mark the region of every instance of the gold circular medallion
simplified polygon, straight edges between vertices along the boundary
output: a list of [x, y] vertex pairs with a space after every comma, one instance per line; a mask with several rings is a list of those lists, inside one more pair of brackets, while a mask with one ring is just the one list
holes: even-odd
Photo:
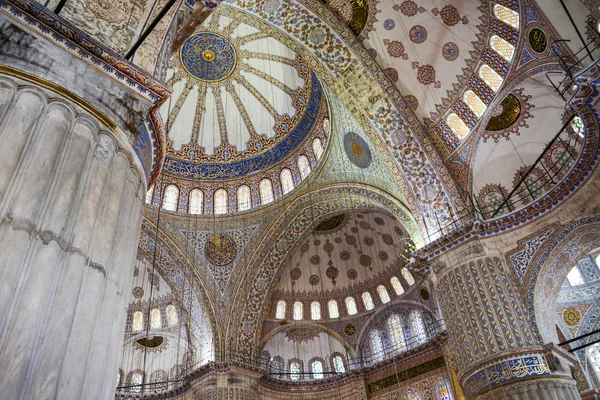
[[356, 330], [356, 328], [351, 324], [349, 324], [345, 326], [344, 330], [345, 334], [349, 336], [353, 336], [355, 334]]
[[202, 56], [204, 59], [205, 60], [209, 62], [213, 61], [215, 58], [215, 54], [212, 50], [208, 50], [208, 49], [203, 51]]
[[581, 319], [581, 316], [580, 311], [572, 307], [566, 309], [563, 313], [563, 319], [567, 325], [573, 326], [579, 323]]

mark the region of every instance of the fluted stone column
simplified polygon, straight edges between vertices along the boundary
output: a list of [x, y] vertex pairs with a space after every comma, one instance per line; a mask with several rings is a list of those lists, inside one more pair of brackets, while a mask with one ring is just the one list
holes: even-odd
[[479, 242], [475, 241], [456, 250], [457, 257], [448, 257], [435, 266], [436, 293], [450, 337], [453, 357], [458, 373], [458, 378], [467, 399], [556, 400], [568, 400], [580, 398], [570, 370], [573, 360], [569, 354], [551, 344], [544, 346], [532, 330], [525, 311], [525, 307], [512, 275], [501, 254], [486, 250]]
[[125, 319], [125, 309], [139, 236], [146, 179], [130, 145], [115, 132], [107, 129], [96, 117], [66, 98], [31, 82], [0, 74], [0, 399], [113, 399]]

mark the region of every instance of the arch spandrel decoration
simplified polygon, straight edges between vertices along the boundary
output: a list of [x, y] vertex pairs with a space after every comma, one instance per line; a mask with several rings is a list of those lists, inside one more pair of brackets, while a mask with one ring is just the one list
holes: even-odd
[[[368, 188], [360, 187], [337, 186], [316, 191], [307, 196], [296, 199], [296, 207], [290, 207], [285, 213], [280, 215], [268, 230], [269, 236], [262, 239], [263, 245], [256, 246], [262, 250], [253, 254], [246, 268], [246, 279], [241, 281], [232, 304], [237, 304], [227, 325], [240, 327], [229, 331], [237, 331], [237, 337], [228, 337], [228, 345], [237, 352], [246, 353], [256, 350], [256, 343], [261, 334], [261, 321], [268, 312], [265, 308], [273, 286], [268, 283], [276, 281], [276, 275], [282, 271], [284, 262], [290, 252], [294, 252], [313, 230], [316, 222], [329, 215], [338, 214], [340, 210], [370, 207], [382, 208], [393, 214], [412, 235], [418, 235], [418, 230], [414, 221], [403, 205], [396, 203], [383, 195]], [[290, 222], [289, 215], [296, 215], [294, 219]]]

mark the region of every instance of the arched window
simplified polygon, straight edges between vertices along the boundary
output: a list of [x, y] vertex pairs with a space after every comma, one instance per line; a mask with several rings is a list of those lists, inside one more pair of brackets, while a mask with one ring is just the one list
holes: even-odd
[[260, 182], [259, 187], [260, 194], [261, 198], [261, 204], [264, 205], [268, 204], [273, 201], [274, 197], [272, 184], [270, 179], [265, 178]]
[[174, 325], [178, 323], [178, 317], [176, 309], [174, 305], [169, 305], [166, 307], [167, 319], [168, 323], [170, 326]]
[[386, 288], [382, 285], [380, 285], [377, 287], [377, 291], [381, 300], [383, 304], [390, 302], [390, 298]]
[[214, 214], [226, 214], [228, 211], [228, 196], [226, 190], [222, 189], [219, 189], [215, 192], [214, 197]]
[[189, 213], [192, 214], [202, 214], [203, 212], [203, 192], [199, 189], [194, 189], [190, 192], [189, 207]]
[[393, 346], [398, 350], [404, 349], [406, 345], [405, 340], [403, 329], [400, 317], [396, 314], [392, 314], [387, 321], [388, 329], [390, 336], [391, 341]]
[[402, 400], [422, 400], [422, 398], [419, 392], [413, 389], [410, 389], [403, 395]]
[[456, 113], [452, 113], [447, 116], [446, 121], [447, 123], [458, 138], [463, 139], [468, 135], [470, 131], [466, 124], [462, 120]]
[[179, 189], [174, 185], [170, 185], [165, 189], [164, 194], [162, 208], [169, 211], [176, 211], [178, 202], [179, 194]]
[[589, 347], [588, 351], [588, 356], [591, 364], [598, 378], [600, 379], [600, 342]]
[[357, 314], [357, 310], [356, 303], [354, 298], [349, 296], [345, 299], [346, 307], [347, 311], [349, 315], [353, 315]]
[[412, 338], [414, 338], [418, 344], [423, 344], [426, 340], [426, 336], [424, 327], [421, 314], [419, 311], [415, 310], [411, 312], [410, 316], [412, 332]]
[[119, 387], [120, 385], [121, 380], [122, 376], [122, 373], [120, 369], [118, 372], [117, 381], [117, 385], [115, 386]]
[[290, 370], [291, 376], [290, 374], [290, 379], [294, 381], [298, 381], [300, 377], [301, 369], [300, 363], [296, 361], [294, 361], [290, 363]]
[[145, 200], [146, 204], [150, 204], [152, 203], [152, 199], [154, 190], [154, 186], [151, 186], [148, 191], [147, 191]]
[[343, 359], [340, 355], [335, 355], [333, 358], [333, 367], [336, 373], [340, 374], [345, 373], [345, 367]]
[[511, 44], [502, 38], [494, 34], [490, 39], [490, 45], [494, 51], [495, 51], [507, 61], [511, 62], [515, 52], [515, 47]]
[[245, 211], [250, 209], [251, 207], [251, 192], [249, 187], [245, 185], [243, 185], [238, 188], [237, 193], [237, 201], [238, 211]]
[[318, 360], [314, 360], [311, 365], [313, 379], [321, 379], [324, 377], [323, 370], [323, 365], [322, 361]]
[[370, 332], [371, 349], [375, 361], [379, 361], [383, 360], [384, 354], [382, 339], [379, 330], [375, 329]]
[[402, 268], [401, 272], [404, 278], [411, 287], [415, 282], [414, 278], [410, 272], [405, 266], [404, 268]]
[[436, 400], [453, 400], [453, 397], [451, 393], [449, 384], [448, 383], [445, 379], [441, 379], [436, 382], [435, 386]]
[[370, 292], [364, 292], [362, 295], [362, 299], [366, 310], [370, 310], [374, 309], [375, 306], [371, 295]]
[[338, 304], [336, 300], [330, 300], [328, 303], [328, 304], [329, 317], [332, 319], [338, 318], [339, 317], [339, 313]]
[[298, 301], [297, 300], [294, 304], [293, 309], [293, 319], [296, 320], [302, 320], [303, 318], [303, 306], [302, 302]]
[[584, 138], [585, 126], [582, 120], [579, 116], [576, 115], [572, 120], [571, 125], [571, 127], [573, 130], [579, 137]]
[[398, 296], [402, 295], [404, 293], [404, 289], [401, 284], [399, 280], [396, 276], [393, 276], [390, 281], [391, 284], [394, 289], [394, 290]]
[[302, 180], [304, 180], [309, 175], [311, 171], [311, 167], [308, 158], [304, 155], [300, 155], [298, 158], [298, 166]]
[[283, 319], [285, 318], [286, 308], [286, 303], [284, 300], [280, 300], [277, 304], [276, 313], [276, 319]]
[[162, 370], [158, 370], [154, 372], [153, 371], [150, 382], [153, 383], [152, 387], [155, 391], [159, 391], [164, 390], [168, 388], [168, 373]]
[[494, 8], [494, 13], [495, 17], [512, 27], [518, 30], [519, 26], [519, 13], [513, 10], [499, 4], [495, 4], [493, 10]]
[[321, 318], [321, 306], [319, 302], [317, 301], [313, 301], [311, 304], [311, 319], [314, 320], [320, 320]]
[[598, 254], [595, 258], [595, 262], [598, 269], [600, 269], [600, 254]]
[[155, 308], [151, 310], [151, 328], [156, 329], [161, 327], [161, 314], [159, 309]]
[[500, 75], [487, 64], [482, 64], [479, 70], [479, 77], [496, 93], [502, 84], [503, 79]]
[[286, 168], [285, 168], [281, 171], [280, 176], [280, 180], [282, 188], [282, 191], [284, 195], [288, 193], [294, 189], [294, 183], [292, 174], [290, 170]]
[[271, 373], [275, 373], [276, 374], [284, 372], [283, 365], [284, 367], [284, 362], [282, 358], [279, 356], [275, 356], [272, 360], [270, 364], [270, 369]]
[[313, 152], [318, 161], [320, 159], [324, 151], [323, 145], [320, 139], [319, 138], [315, 138], [313, 142], [312, 149], [313, 147]]
[[131, 380], [130, 384], [131, 386], [131, 390], [133, 393], [137, 393], [141, 392], [141, 387], [143, 379], [142, 375], [139, 373], [135, 373], [131, 376]]
[[578, 267], [574, 266], [569, 272], [567, 276], [568, 281], [571, 286], [579, 286], [585, 284], [585, 280], [584, 280]]
[[487, 107], [483, 101], [471, 90], [467, 90], [463, 96], [463, 100], [469, 107], [479, 119], [485, 111]]
[[141, 311], [137, 311], [133, 313], [132, 331], [137, 332], [142, 331], [143, 327], [143, 314]]

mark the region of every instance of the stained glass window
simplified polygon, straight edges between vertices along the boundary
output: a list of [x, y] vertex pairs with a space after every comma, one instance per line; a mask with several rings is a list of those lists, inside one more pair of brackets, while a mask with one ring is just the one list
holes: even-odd
[[436, 400], [453, 400], [453, 397], [451, 393], [449, 385], [447, 381], [443, 379], [441, 379], [436, 382], [435, 386]]
[[247, 185], [243, 185], [238, 188], [237, 193], [237, 201], [238, 211], [245, 211], [250, 209], [251, 207], [251, 194], [250, 189]]
[[298, 158], [298, 166], [302, 180], [304, 180], [310, 174], [311, 170], [310, 164], [308, 159], [305, 155], [300, 155]]
[[487, 64], [483, 64], [479, 69], [479, 77], [495, 92], [497, 92], [503, 82], [503, 78], [494, 70]]
[[203, 192], [199, 189], [194, 189], [190, 192], [189, 207], [189, 213], [192, 214], [202, 214], [203, 212]]
[[330, 300], [328, 303], [329, 317], [333, 319], [337, 318], [339, 317], [339, 313], [338, 304], [336, 300]]
[[264, 179], [260, 182], [259, 187], [259, 188], [261, 199], [261, 205], [265, 205], [273, 201], [274, 197], [272, 184], [270, 179]]
[[280, 300], [277, 304], [276, 313], [276, 319], [283, 319], [285, 318], [286, 308], [286, 303], [284, 300]]
[[321, 379], [324, 377], [323, 370], [323, 365], [321, 361], [319, 360], [314, 360], [311, 365], [312, 369], [312, 374], [314, 379]]
[[490, 46], [508, 62], [512, 61], [515, 51], [515, 47], [511, 44], [502, 38], [494, 34], [490, 39]]
[[582, 139], [584, 136], [585, 128], [582, 120], [579, 116], [575, 116], [571, 122], [571, 126], [574, 132], [577, 133]]
[[178, 317], [177, 312], [175, 306], [169, 304], [166, 308], [167, 317], [168, 323], [169, 325], [173, 325], [177, 324], [178, 320]]
[[364, 292], [362, 295], [362, 299], [366, 310], [370, 310], [374, 309], [375, 306], [371, 295], [369, 292]]
[[283, 372], [283, 360], [281, 357], [277, 356], [272, 359], [270, 366], [270, 369], [271, 373], [279, 373]]
[[579, 268], [575, 265], [569, 272], [567, 276], [568, 281], [571, 286], [579, 286], [584, 284], [585, 282], [580, 272]]
[[298, 301], [297, 300], [294, 304], [293, 309], [293, 319], [296, 320], [302, 320], [303, 318], [303, 306], [302, 302]]
[[588, 352], [588, 356], [594, 370], [597, 375], [597, 376], [600, 380], [600, 342], [589, 347]]
[[426, 340], [426, 336], [424, 327], [421, 314], [420, 312], [415, 310], [411, 312], [410, 316], [412, 332], [412, 338], [419, 344], [423, 344]]
[[227, 192], [223, 189], [219, 189], [215, 192], [214, 197], [214, 214], [226, 214], [228, 211], [228, 197]]
[[298, 381], [300, 377], [301, 368], [300, 367], [300, 363], [298, 362], [292, 362], [290, 365], [290, 370], [291, 376], [290, 374], [290, 379], [294, 381]]
[[161, 327], [161, 314], [159, 309], [155, 308], [151, 310], [151, 326], [154, 330]]
[[401, 284], [399, 279], [395, 276], [393, 276], [390, 281], [392, 286], [394, 289], [394, 290], [398, 296], [403, 294], [404, 293], [404, 289]]
[[398, 314], [392, 314], [387, 321], [388, 329], [390, 336], [391, 341], [393, 346], [398, 350], [404, 349], [406, 344], [401, 320]]
[[141, 392], [142, 379], [142, 375], [138, 373], [136, 373], [132, 375], [130, 384], [132, 385], [131, 390], [132, 392], [137, 393]]
[[321, 318], [321, 306], [319, 302], [317, 301], [313, 301], [311, 304], [311, 319], [314, 320], [320, 320]]
[[165, 189], [162, 207], [166, 210], [171, 211], [176, 211], [178, 202], [179, 193], [179, 189], [174, 185], [170, 185]]
[[288, 193], [294, 189], [294, 183], [292, 174], [290, 170], [286, 168], [285, 168], [281, 171], [280, 175], [280, 179], [282, 188], [283, 195]]
[[337, 355], [333, 357], [333, 363], [334, 369], [336, 373], [345, 373], [345, 367], [342, 356]]
[[407, 282], [408, 284], [412, 286], [415, 282], [415, 281], [412, 275], [409, 270], [405, 267], [403, 268], [402, 268], [401, 272], [404, 278]]
[[598, 254], [595, 258], [595, 262], [598, 269], [600, 269], [600, 254]]
[[384, 285], [380, 285], [377, 287], [377, 291], [381, 300], [384, 304], [390, 302], [390, 298], [387, 290]]
[[422, 400], [422, 398], [419, 392], [413, 389], [410, 389], [403, 395], [402, 400]]
[[471, 90], [467, 90], [463, 96], [463, 100], [469, 107], [478, 118], [482, 116], [485, 111], [487, 107], [483, 101]]
[[135, 333], [136, 332], [142, 331], [143, 327], [143, 313], [140, 311], [135, 311], [133, 315], [132, 329]]
[[374, 359], [378, 361], [383, 360], [384, 354], [382, 339], [379, 330], [375, 329], [370, 332], [371, 348]]
[[318, 161], [320, 159], [322, 155], [324, 150], [323, 145], [320, 139], [319, 138], [315, 138], [312, 145], [314, 154]]
[[466, 124], [462, 120], [456, 113], [452, 113], [446, 117], [446, 121], [447, 123], [458, 138], [463, 139], [468, 135], [470, 131]]
[[151, 187], [150, 187], [146, 194], [146, 196], [145, 200], [146, 204], [151, 204], [152, 202], [153, 193], [154, 189], [154, 186], [153, 186]]
[[345, 300], [346, 308], [349, 315], [353, 315], [357, 314], [357, 309], [355, 299], [352, 297], [347, 297]]
[[495, 17], [509, 25], [517, 30], [519, 27], [519, 13], [500, 4], [494, 4], [494, 11]]

